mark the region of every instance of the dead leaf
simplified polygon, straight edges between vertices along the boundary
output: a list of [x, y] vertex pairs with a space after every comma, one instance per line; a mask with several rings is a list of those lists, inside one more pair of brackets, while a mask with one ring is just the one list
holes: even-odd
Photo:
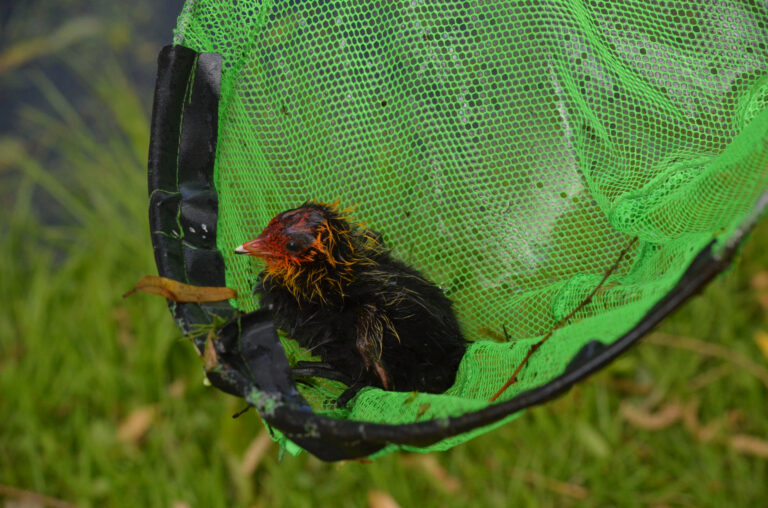
[[620, 413], [622, 417], [634, 426], [646, 430], [659, 430], [668, 427], [683, 417], [683, 407], [676, 402], [672, 402], [665, 405], [655, 413], [641, 409], [626, 403], [620, 404]]
[[589, 491], [585, 488], [579, 485], [563, 482], [532, 471], [528, 471], [517, 468], [513, 468], [513, 475], [522, 479], [528, 483], [542, 487], [557, 493], [578, 499], [586, 499], [589, 495]]
[[509, 340], [503, 334], [489, 328], [485, 326], [481, 326], [478, 330], [480, 334], [493, 340], [497, 342], [504, 342]]
[[184, 394], [186, 390], [186, 385], [185, 381], [181, 379], [177, 379], [170, 384], [167, 389], [169, 394], [171, 398], [175, 398], [176, 399], [181, 398]]
[[685, 429], [691, 434], [700, 442], [706, 443], [711, 441], [722, 432], [725, 422], [721, 419], [715, 419], [703, 425], [701, 423], [698, 416], [699, 400], [695, 399], [686, 405], [683, 411], [683, 415], [682, 419]]
[[768, 459], [768, 441], [750, 435], [742, 434], [738, 434], [730, 437], [728, 443], [735, 451]]
[[405, 405], [412, 403], [419, 394], [421, 392], [415, 391], [411, 391], [408, 397], [403, 403]]
[[419, 420], [430, 408], [432, 404], [426, 403], [419, 405], [415, 419], [415, 420]]
[[224, 287], [196, 286], [191, 285], [163, 277], [153, 276], [144, 276], [130, 291], [123, 295], [124, 298], [136, 292], [141, 292], [159, 295], [173, 301], [186, 303], [191, 302], [197, 303], [222, 301], [238, 297], [236, 291], [230, 288]]
[[191, 508], [190, 504], [184, 501], [177, 500], [172, 503], [172, 508]]
[[755, 297], [759, 304], [764, 310], [768, 310], [768, 272], [762, 271], [757, 273], [752, 277], [751, 284], [755, 293]]
[[363, 457], [360, 458], [354, 458], [346, 460], [341, 460], [337, 462], [335, 469], [339, 471], [345, 467], [345, 466], [354, 462], [366, 465], [372, 464], [373, 460]]
[[133, 410], [123, 421], [120, 425], [117, 431], [117, 438], [122, 442], [130, 444], [137, 444], [145, 435], [151, 426], [156, 416], [156, 407], [153, 405], [148, 405]]
[[35, 492], [7, 485], [0, 484], [0, 497], [5, 499], [3, 506], [9, 508], [13, 507], [26, 508], [50, 507], [53, 508], [77, 508], [74, 504]]
[[427, 455], [416, 454], [403, 457], [404, 464], [421, 469], [434, 480], [436, 485], [447, 493], [454, 493], [460, 490], [461, 486], [460, 480], [449, 474], [445, 468], [440, 464], [434, 455]]
[[204, 367], [206, 371], [211, 371], [219, 365], [218, 357], [213, 344], [213, 338], [216, 334], [212, 331], [207, 335], [203, 356]]
[[376, 490], [369, 490], [367, 496], [368, 500], [368, 504], [370, 508], [400, 508], [399, 504], [398, 504], [390, 494], [384, 491]]
[[247, 477], [252, 475], [257, 468], [262, 459], [273, 443], [267, 431], [263, 430], [251, 443], [244, 454], [240, 467], [242, 474]]
[[759, 291], [762, 290], [768, 290], [768, 272], [764, 271], [759, 271], [753, 275], [751, 280], [751, 284], [754, 289]]
[[120, 306], [112, 309], [111, 316], [117, 327], [117, 339], [119, 344], [126, 349], [132, 346], [135, 341], [135, 337], [133, 331], [133, 325], [132, 320], [127, 308]]
[[762, 330], [758, 330], [754, 335], [754, 340], [765, 358], [768, 360], [768, 333]]

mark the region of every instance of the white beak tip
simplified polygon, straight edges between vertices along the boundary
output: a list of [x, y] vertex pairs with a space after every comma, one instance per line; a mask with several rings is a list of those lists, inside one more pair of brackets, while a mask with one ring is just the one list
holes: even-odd
[[244, 244], [242, 244], [235, 249], [234, 252], [238, 254], [248, 254], [248, 251], [244, 248]]

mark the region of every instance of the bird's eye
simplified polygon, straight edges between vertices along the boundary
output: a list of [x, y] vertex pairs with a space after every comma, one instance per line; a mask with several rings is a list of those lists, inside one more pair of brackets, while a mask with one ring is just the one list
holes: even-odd
[[300, 244], [294, 241], [289, 241], [286, 245], [286, 247], [289, 251], [294, 252], [298, 252], [301, 248]]

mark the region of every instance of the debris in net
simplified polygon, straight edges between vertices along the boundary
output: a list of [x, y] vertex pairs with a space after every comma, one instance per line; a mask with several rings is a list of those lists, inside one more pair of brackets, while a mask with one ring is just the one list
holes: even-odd
[[416, 416], [414, 420], [415, 421], [417, 421], [430, 409], [431, 405], [430, 403], [425, 403], [419, 405]]
[[585, 299], [563, 319], [539, 341], [532, 346], [524, 358], [506, 382], [489, 400], [493, 403], [506, 389], [517, 381], [517, 376], [521, 369], [525, 366], [532, 355], [552, 336], [554, 332], [567, 324], [571, 318], [591, 302], [593, 298], [602, 287], [610, 276], [614, 273], [626, 255], [637, 241], [638, 237], [634, 237], [626, 247], [622, 250], [617, 259], [604, 275], [602, 279]]
[[187, 284], [164, 277], [154, 276], [145, 276], [129, 291], [123, 295], [123, 299], [137, 292], [141, 292], [159, 295], [176, 302], [185, 303], [202, 303], [223, 301], [237, 297], [237, 292], [229, 287], [196, 286]]

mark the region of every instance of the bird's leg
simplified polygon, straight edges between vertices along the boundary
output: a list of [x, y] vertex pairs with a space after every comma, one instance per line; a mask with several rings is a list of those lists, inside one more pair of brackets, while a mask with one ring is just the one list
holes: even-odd
[[391, 386], [387, 372], [381, 360], [383, 343], [384, 325], [381, 320], [377, 315], [376, 307], [371, 304], [362, 305], [362, 309], [359, 315], [359, 323], [356, 340], [356, 347], [363, 359], [366, 370], [374, 369], [381, 382], [382, 386], [385, 390], [389, 390]]
[[350, 386], [338, 397], [337, 401], [337, 405], [340, 409], [344, 409], [349, 401], [356, 396], [359, 391], [363, 388], [369, 384], [362, 380], [358, 380]]
[[292, 369], [292, 373], [295, 378], [301, 378], [318, 377], [338, 381], [348, 386], [353, 384], [353, 379], [346, 375], [340, 372], [328, 363], [319, 362], [298, 361], [296, 367]]

